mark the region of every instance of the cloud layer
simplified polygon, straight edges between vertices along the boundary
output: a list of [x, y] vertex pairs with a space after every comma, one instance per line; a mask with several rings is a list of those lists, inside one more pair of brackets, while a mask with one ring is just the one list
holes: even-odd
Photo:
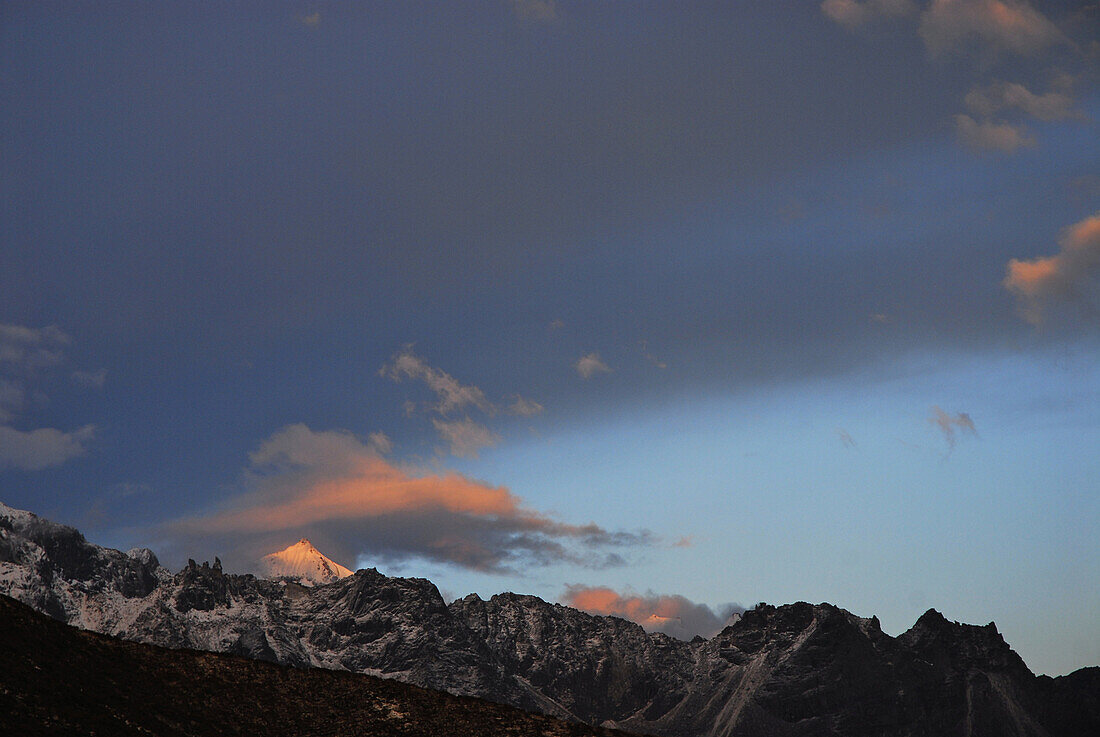
[[723, 605], [717, 612], [705, 604], [695, 603], [680, 595], [665, 595], [649, 593], [645, 595], [622, 594], [606, 587], [591, 587], [579, 585], [569, 585], [561, 598], [563, 603], [594, 614], [616, 616], [634, 621], [650, 632], [660, 632], [683, 639], [690, 639], [695, 636], [712, 637], [724, 627], [732, 614], [744, 612], [744, 608], [735, 604]]
[[168, 530], [176, 538], [205, 538], [252, 560], [269, 545], [307, 535], [331, 548], [333, 555], [351, 562], [363, 555], [382, 562], [421, 558], [487, 572], [509, 572], [514, 566], [563, 562], [599, 568], [624, 563], [623, 551], [657, 542], [648, 532], [612, 532], [594, 524], [577, 525], [562, 523], [527, 507], [511, 491], [451, 472], [428, 473], [399, 466], [383, 457], [377, 448], [343, 431], [314, 431], [300, 424], [282, 428], [250, 455], [249, 490], [211, 514], [177, 521]]

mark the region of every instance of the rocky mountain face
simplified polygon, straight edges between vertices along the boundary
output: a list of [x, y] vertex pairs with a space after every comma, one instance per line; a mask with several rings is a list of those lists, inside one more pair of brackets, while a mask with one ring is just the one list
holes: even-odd
[[354, 735], [365, 737], [470, 737], [474, 735], [538, 735], [548, 737], [613, 737], [624, 733], [559, 720], [491, 702], [416, 687], [394, 680], [322, 669], [296, 669], [223, 654], [167, 649], [119, 640], [65, 626], [9, 598], [0, 595], [0, 734], [33, 737], [40, 735], [157, 735], [163, 737], [204, 737], [248, 735], [287, 737]]
[[680, 641], [617, 618], [595, 616], [529, 596], [502, 593], [485, 602], [473, 595], [447, 605], [429, 580], [387, 577], [371, 569], [315, 587], [225, 573], [217, 560], [171, 574], [147, 550], [115, 551], [88, 544], [77, 531], [0, 505], [0, 592], [75, 626], [145, 643], [228, 653], [300, 667], [311, 666], [385, 676], [421, 686], [482, 698], [581, 722], [670, 737], [693, 735], [807, 737], [825, 735], [928, 737], [1051, 737], [1100, 733], [1100, 667], [1054, 679], [1034, 676], [991, 624], [981, 627], [949, 622], [932, 609], [897, 639], [882, 632], [876, 619], [862, 619], [827, 603], [756, 607], [710, 640]]

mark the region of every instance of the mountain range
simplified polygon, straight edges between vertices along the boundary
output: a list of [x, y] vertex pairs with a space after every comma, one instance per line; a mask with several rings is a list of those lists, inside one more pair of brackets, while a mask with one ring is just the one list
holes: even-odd
[[[837, 735], [898, 737], [1069, 736], [1100, 734], [1100, 668], [1087, 668], [1056, 678], [1034, 675], [992, 625], [960, 625], [931, 609], [898, 638], [883, 633], [876, 618], [861, 618], [831, 604], [758, 605], [710, 639], [679, 640], [616, 617], [596, 616], [531, 596], [507, 593], [483, 600], [473, 594], [448, 604], [426, 579], [388, 577], [371, 568], [324, 580], [301, 579], [313, 566], [272, 579], [223, 572], [220, 562], [187, 565], [175, 574], [163, 567], [150, 549], [116, 551], [88, 543], [79, 531], [0, 504], [0, 592], [73, 626], [142, 643], [233, 654], [298, 667], [316, 667], [385, 677], [462, 696], [473, 696], [568, 720], [661, 736], [790, 737]], [[299, 561], [318, 561], [300, 540]]]

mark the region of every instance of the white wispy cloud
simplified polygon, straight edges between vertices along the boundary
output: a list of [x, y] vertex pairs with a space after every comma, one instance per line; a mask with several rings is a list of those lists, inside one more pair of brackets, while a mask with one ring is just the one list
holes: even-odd
[[380, 374], [395, 381], [407, 379], [422, 381], [437, 396], [438, 402], [430, 408], [442, 416], [469, 406], [475, 407], [488, 414], [495, 413], [495, 408], [487, 399], [483, 391], [476, 386], [463, 384], [447, 373], [430, 366], [413, 352], [411, 344], [393, 356], [389, 362], [382, 367]]
[[599, 353], [593, 352], [579, 358], [575, 364], [575, 368], [577, 372], [583, 379], [587, 380], [600, 373], [609, 373], [613, 370], [600, 358]]
[[459, 420], [446, 420], [433, 418], [432, 423], [442, 439], [448, 443], [451, 454], [457, 457], [470, 458], [477, 458], [480, 449], [498, 444], [501, 437], [484, 426], [466, 417]]
[[85, 454], [89, 444], [95, 436], [96, 428], [92, 425], [88, 425], [71, 432], [65, 432], [52, 428], [43, 428], [27, 431], [22, 431], [6, 426], [0, 426], [0, 468], [8, 467], [31, 471], [39, 470], [59, 465]]
[[528, 417], [542, 413], [545, 409], [540, 403], [530, 400], [519, 395], [516, 395], [513, 400], [506, 409], [507, 413], [514, 415]]

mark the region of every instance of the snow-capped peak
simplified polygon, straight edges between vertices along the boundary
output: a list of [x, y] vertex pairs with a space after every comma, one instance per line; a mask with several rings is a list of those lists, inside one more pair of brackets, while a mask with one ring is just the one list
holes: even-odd
[[354, 572], [328, 558], [313, 546], [308, 539], [302, 538], [296, 543], [280, 551], [264, 556], [261, 562], [266, 576], [270, 578], [287, 578], [299, 580], [303, 583], [326, 584], [351, 575]]

